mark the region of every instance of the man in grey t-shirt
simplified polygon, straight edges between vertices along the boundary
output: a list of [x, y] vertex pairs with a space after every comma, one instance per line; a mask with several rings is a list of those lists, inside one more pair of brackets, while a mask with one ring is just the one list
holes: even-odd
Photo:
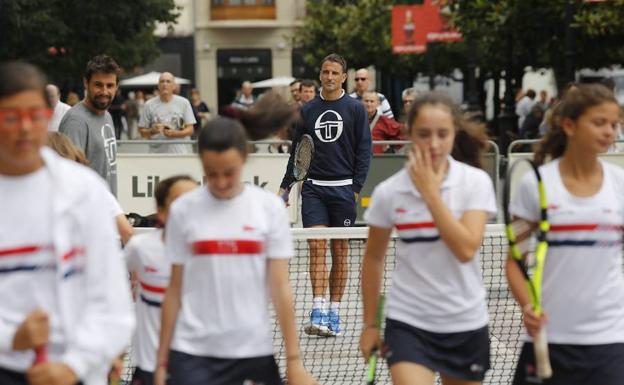
[[116, 94], [120, 69], [116, 62], [108, 56], [100, 55], [92, 59], [87, 65], [83, 81], [86, 91], [85, 99], [66, 112], [59, 126], [59, 131], [69, 137], [77, 147], [83, 150], [93, 169], [106, 180], [113, 194], [117, 194], [117, 145], [112, 117], [107, 110]]
[[[138, 124], [140, 132], [143, 138], [159, 140], [176, 140], [189, 139], [193, 132], [193, 127], [196, 122], [190, 102], [186, 99], [174, 94], [175, 84], [175, 78], [171, 73], [165, 72], [160, 75], [158, 87], [159, 96], [151, 99], [146, 103]], [[184, 154], [191, 153], [192, 149], [191, 145], [183, 144], [159, 144], [155, 143], [150, 145], [150, 153], [163, 153]]]

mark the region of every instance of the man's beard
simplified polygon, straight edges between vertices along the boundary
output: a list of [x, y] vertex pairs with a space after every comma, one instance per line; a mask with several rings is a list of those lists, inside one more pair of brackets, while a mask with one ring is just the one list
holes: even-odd
[[108, 108], [111, 104], [113, 99], [111, 98], [107, 98], [109, 99], [105, 102], [98, 101], [97, 97], [90, 97], [89, 99], [93, 107], [99, 110], [107, 110]]

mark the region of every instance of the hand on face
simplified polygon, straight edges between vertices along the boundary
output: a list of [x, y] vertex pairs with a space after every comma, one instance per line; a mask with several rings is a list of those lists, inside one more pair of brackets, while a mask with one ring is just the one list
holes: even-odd
[[406, 167], [413, 184], [425, 200], [434, 195], [439, 193], [440, 186], [447, 170], [448, 164], [446, 163], [439, 167], [437, 171], [434, 169], [430, 150], [428, 148], [422, 149], [414, 145], [408, 155], [408, 160], [406, 163]]

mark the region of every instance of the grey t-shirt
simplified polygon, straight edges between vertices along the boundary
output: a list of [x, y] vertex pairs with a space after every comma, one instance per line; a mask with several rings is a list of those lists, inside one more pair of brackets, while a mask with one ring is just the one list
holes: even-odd
[[115, 137], [114, 124], [111, 116], [107, 110], [103, 115], [96, 115], [88, 109], [82, 100], [66, 112], [61, 121], [59, 127], [59, 131], [69, 137], [77, 147], [83, 150], [87, 158], [90, 162], [90, 167], [94, 170], [106, 180], [112, 193], [116, 196], [117, 192], [117, 165], [116, 161], [117, 151], [117, 145]]
[[[140, 117], [138, 126], [142, 128], [149, 128], [154, 127], [157, 123], [161, 123], [174, 129], [179, 130], [183, 129], [186, 125], [195, 124], [196, 122], [190, 102], [186, 99], [175, 94], [170, 102], [164, 102], [158, 97], [153, 98], [146, 102], [145, 107]], [[150, 153], [162, 153], [185, 154], [192, 152], [192, 146], [184, 144], [172, 144], [170, 145], [150, 144]], [[180, 138], [168, 138], [164, 134], [160, 133], [151, 137], [152, 139], [163, 140], [174, 140], [189, 139], [190, 137]]]

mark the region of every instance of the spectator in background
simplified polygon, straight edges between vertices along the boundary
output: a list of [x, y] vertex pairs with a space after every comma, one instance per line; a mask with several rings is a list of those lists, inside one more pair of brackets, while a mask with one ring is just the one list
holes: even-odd
[[[392, 119], [388, 118], [380, 113], [378, 108], [380, 103], [378, 95], [375, 91], [367, 91], [363, 94], [362, 101], [367, 111], [369, 123], [369, 127], [371, 131], [372, 140], [403, 140], [403, 128], [401, 124]], [[391, 153], [401, 146], [387, 145], [373, 145], [373, 154], [387, 153]]]
[[[153, 98], [146, 102], [144, 110], [139, 119], [139, 131], [144, 139], [154, 139], [159, 141], [188, 139], [193, 133], [193, 127], [196, 122], [190, 102], [185, 98], [174, 94], [175, 84], [175, 77], [170, 72], [163, 72], [160, 76], [158, 86], [159, 96]], [[181, 154], [192, 153], [192, 148], [190, 144], [171, 144], [167, 145], [154, 143], [150, 144], [149, 153], [164, 153]]]
[[300, 89], [301, 79], [296, 79], [289, 84], [291, 95], [293, 99], [294, 102], [298, 104], [302, 104], [301, 103]]
[[115, 136], [117, 140], [121, 140], [121, 134], [123, 131], [123, 120], [125, 113], [125, 103], [126, 99], [122, 94], [120, 89], [118, 88], [114, 98], [109, 108], [109, 112], [111, 115], [113, 120], [115, 131]]
[[548, 98], [548, 94], [546, 90], [541, 90], [539, 94], [539, 99], [537, 102], [537, 104], [542, 110], [544, 113], [549, 107], [550, 109], [550, 102]]
[[136, 93], [134, 91], [130, 91], [126, 100], [124, 110], [125, 110], [126, 118], [128, 133], [128, 139], [135, 139], [138, 127], [139, 111], [139, 104], [136, 97]]
[[[355, 76], [355, 90], [349, 95], [356, 99], [361, 101], [363, 94], [370, 89], [370, 79], [368, 69], [363, 68], [356, 71]], [[389, 103], [386, 97], [382, 94], [378, 93], [380, 101], [380, 112], [385, 116], [389, 118], [394, 119], [393, 113]]]
[[305, 79], [301, 81], [300, 87], [301, 103], [302, 105], [314, 99], [316, 96], [317, 83], [313, 80]]
[[46, 87], [46, 94], [48, 103], [53, 111], [53, 114], [49, 122], [48, 127], [48, 131], [58, 131], [59, 125], [61, 120], [64, 114], [72, 107], [60, 101], [60, 93], [59, 89], [56, 85], [52, 84], [48, 84]]
[[539, 130], [540, 125], [543, 120], [544, 116], [544, 112], [539, 104], [536, 103], [532, 108], [529, 115], [525, 119], [522, 126], [520, 128], [519, 133], [522, 138], [529, 139], [535, 139], [539, 137], [540, 129]]
[[210, 111], [206, 103], [201, 100], [201, 96], [199, 90], [194, 87], [191, 91], [191, 98], [190, 100], [196, 122], [194, 126], [194, 132], [192, 138], [196, 138], [199, 131], [207, 122], [210, 118]]
[[119, 79], [120, 68], [112, 58], [106, 55], [99, 55], [90, 60], [87, 64], [83, 80], [86, 91], [85, 99], [71, 108], [64, 116], [58, 130], [69, 137], [77, 147], [83, 151], [90, 162], [90, 167], [106, 180], [113, 195], [117, 195], [117, 164], [116, 160], [117, 146], [112, 118], [108, 110], [117, 91]]
[[67, 96], [66, 103], [67, 104], [72, 107], [80, 102], [80, 99], [77, 93], [72, 91], [70, 91]]
[[412, 87], [402, 90], [402, 103], [403, 107], [401, 113], [401, 117], [399, 121], [405, 124], [407, 120], [408, 112], [413, 102], [417, 95], [416, 89]]
[[[535, 101], [536, 94], [534, 90], [528, 89], [525, 95], [521, 97], [516, 106], [516, 113], [518, 116], [518, 128], [520, 129], [523, 125], [525, 118], [530, 114], [532, 109], [536, 102]], [[521, 137], [523, 135], [520, 133]]]
[[256, 99], [253, 94], [253, 87], [250, 81], [244, 81], [241, 86], [240, 95], [238, 95], [232, 104], [233, 107], [241, 109], [248, 109], [255, 103]]

